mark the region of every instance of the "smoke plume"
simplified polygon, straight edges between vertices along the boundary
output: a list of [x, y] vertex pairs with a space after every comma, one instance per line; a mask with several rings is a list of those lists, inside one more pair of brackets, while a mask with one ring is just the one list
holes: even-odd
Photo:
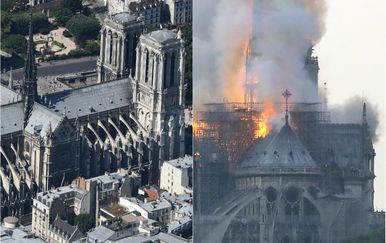
[[250, 39], [250, 47], [252, 51], [252, 66], [251, 72], [260, 81], [256, 92], [260, 100], [280, 101], [283, 89], [287, 88], [293, 91], [293, 101], [316, 101], [317, 96], [303, 91], [316, 90], [316, 83], [311, 81], [304, 67], [305, 56], [310, 47], [319, 41], [324, 32], [324, 26], [323, 19], [325, 11], [325, 5], [323, 0], [249, 0], [237, 1], [225, 0], [215, 1], [197, 0], [195, 4], [194, 55], [194, 76], [195, 104], [201, 104], [214, 101], [220, 102], [224, 99], [232, 101], [243, 101], [245, 78], [245, 51]]
[[366, 119], [369, 126], [369, 131], [374, 143], [378, 142], [379, 131], [378, 126], [379, 128], [379, 111], [377, 106], [369, 102], [369, 101], [358, 96], [354, 96], [346, 101], [343, 105], [335, 105], [328, 110], [331, 112], [331, 122], [336, 123], [362, 123], [363, 119], [363, 103], [366, 102]]

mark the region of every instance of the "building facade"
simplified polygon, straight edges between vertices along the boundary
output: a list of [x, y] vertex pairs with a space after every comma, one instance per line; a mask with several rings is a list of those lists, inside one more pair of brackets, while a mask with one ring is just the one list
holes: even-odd
[[139, 38], [143, 31], [144, 25], [143, 17], [138, 17], [127, 12], [121, 12], [109, 16], [105, 19], [105, 23], [101, 30], [101, 41], [100, 56], [97, 63], [98, 79], [99, 82], [105, 82], [124, 77], [128, 77], [131, 72], [135, 76], [136, 48]]
[[160, 188], [168, 191], [173, 194], [177, 194], [192, 193], [192, 170], [193, 160], [191, 156], [186, 156], [186, 157], [168, 161], [164, 162], [161, 168]]
[[169, 10], [170, 18], [170, 22], [174, 25], [181, 25], [185, 23], [193, 21], [192, 20], [192, 10], [193, 6], [192, 4], [192, 0], [165, 0], [165, 4], [168, 6]]
[[[102, 42], [109, 40], [110, 45], [102, 44], [101, 49], [106, 48], [111, 50], [107, 56], [111, 57], [111, 64], [99, 62], [100, 73], [110, 73], [101, 77], [120, 78], [81, 88], [63, 91], [39, 96], [37, 92], [36, 67], [33, 51], [28, 51], [25, 79], [20, 90], [13, 90], [1, 85], [1, 90], [7, 91], [1, 101], [1, 163], [0, 174], [2, 182], [1, 212], [3, 217], [10, 215], [21, 215], [29, 212], [32, 199], [38, 191], [46, 191], [52, 188], [68, 184], [79, 175], [85, 178], [98, 176], [108, 171], [116, 171], [120, 168], [125, 168], [138, 174], [142, 185], [151, 184], [159, 185], [159, 170], [164, 160], [174, 159], [184, 153], [184, 69], [184, 47], [181, 34], [166, 30], [160, 30], [139, 36], [142, 24], [136, 17], [123, 13], [108, 19], [102, 33], [106, 33]], [[110, 21], [124, 28], [128, 27], [128, 32], [113, 32]], [[32, 29], [31, 24], [30, 33], [29, 50], [33, 50]], [[133, 71], [129, 74], [130, 67]]]

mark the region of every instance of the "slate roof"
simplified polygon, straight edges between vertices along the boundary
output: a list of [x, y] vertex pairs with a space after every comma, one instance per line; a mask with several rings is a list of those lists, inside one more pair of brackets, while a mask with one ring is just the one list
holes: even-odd
[[60, 230], [62, 232], [63, 232], [69, 237], [76, 231], [76, 227], [75, 227], [71, 225], [59, 218], [56, 218], [52, 224], [53, 227]]
[[147, 9], [154, 7], [156, 7], [160, 5], [160, 1], [158, 0], [143, 0], [145, 1], [136, 2], [134, 1], [129, 3], [129, 10], [135, 12]]
[[33, 106], [33, 111], [32, 109], [31, 115], [25, 128], [25, 131], [31, 134], [40, 134], [41, 138], [46, 138], [47, 132], [49, 128], [50, 124], [53, 133], [55, 130], [59, 125], [63, 119], [63, 117], [49, 109], [35, 102]]
[[4, 135], [24, 130], [23, 129], [24, 119], [23, 102], [19, 102], [13, 103], [5, 105], [2, 105], [0, 109], [1, 119], [1, 135]]
[[144, 37], [160, 43], [165, 43], [171, 40], [176, 40], [177, 38], [177, 34], [170, 30], [164, 29], [160, 30], [156, 30], [144, 35]]
[[136, 16], [131, 14], [127, 12], [123, 12], [115, 14], [114, 14], [110, 16], [110, 19], [114, 21], [114, 22], [125, 26], [126, 25], [129, 23], [137, 21], [137, 17]]
[[13, 90], [12, 90], [6, 86], [5, 86], [1, 84], [0, 87], [0, 99], [1, 105], [5, 105], [7, 104], [16, 102], [21, 100], [21, 95], [20, 95], [16, 92]]
[[317, 165], [310, 155], [308, 151], [293, 131], [287, 122], [281, 129], [279, 133], [269, 142], [267, 146], [263, 146], [262, 147], [263, 143], [257, 144], [261, 146], [254, 146], [251, 151], [250, 150], [245, 158], [241, 163], [240, 166], [244, 167], [251, 166], [260, 166], [297, 167], [301, 166], [312, 167], [316, 167]]
[[91, 86], [75, 89], [63, 91], [46, 95], [43, 99], [43, 102], [58, 114], [63, 114], [66, 110], [66, 115], [68, 119], [72, 119], [78, 116], [81, 117], [100, 112], [107, 111], [118, 108], [128, 106], [132, 100], [132, 93], [129, 78], [123, 79], [97, 84]]
[[97, 227], [92, 231], [88, 233], [88, 237], [94, 240], [98, 240], [98, 242], [104, 242], [114, 235], [115, 233], [114, 231], [102, 225], [100, 225]]

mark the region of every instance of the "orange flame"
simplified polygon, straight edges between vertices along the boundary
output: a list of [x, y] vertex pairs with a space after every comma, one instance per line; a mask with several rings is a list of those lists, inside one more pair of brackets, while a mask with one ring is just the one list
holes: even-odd
[[269, 133], [271, 131], [270, 120], [276, 113], [272, 102], [271, 101], [267, 101], [265, 102], [264, 103], [264, 109], [265, 109], [261, 114], [259, 118], [257, 121], [255, 133], [255, 138], [257, 139], [266, 137]]

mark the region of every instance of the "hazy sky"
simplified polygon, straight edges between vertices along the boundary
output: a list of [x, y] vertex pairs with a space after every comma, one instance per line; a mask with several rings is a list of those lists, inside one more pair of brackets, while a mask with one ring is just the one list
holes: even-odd
[[380, 139], [375, 145], [376, 154], [375, 167], [377, 177], [375, 181], [375, 207], [379, 209], [385, 209], [385, 97], [385, 8], [383, 0], [326, 0], [328, 7], [326, 19], [326, 32], [322, 40], [316, 48], [316, 55], [319, 56], [320, 70], [319, 78], [321, 84], [327, 81], [328, 97], [329, 105], [341, 104], [351, 97], [357, 95], [365, 97], [372, 103], [376, 105], [380, 113], [380, 125], [378, 132], [380, 135]]

